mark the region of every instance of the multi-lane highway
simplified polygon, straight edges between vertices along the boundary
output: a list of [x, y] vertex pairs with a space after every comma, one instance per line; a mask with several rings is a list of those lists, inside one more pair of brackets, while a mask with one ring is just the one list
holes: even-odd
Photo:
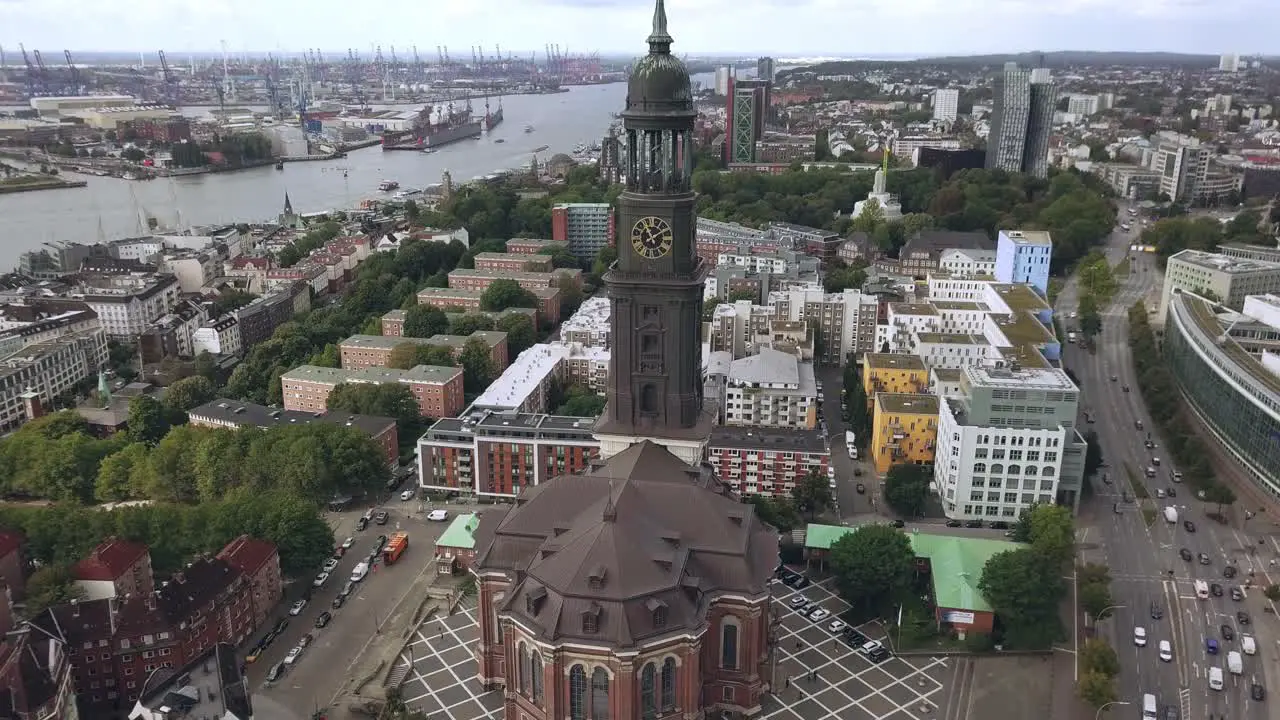
[[[1196, 501], [1189, 486], [1175, 482], [1176, 468], [1142, 400], [1130, 358], [1126, 317], [1129, 306], [1141, 299], [1152, 309], [1158, 304], [1161, 279], [1155, 256], [1131, 253], [1131, 271], [1103, 316], [1103, 329], [1092, 350], [1066, 345], [1063, 364], [1077, 376], [1081, 387], [1081, 427], [1098, 433], [1107, 465], [1093, 481], [1094, 498], [1086, 515], [1094, 519], [1081, 529], [1081, 558], [1110, 567], [1115, 611], [1098, 625], [1098, 632], [1109, 639], [1121, 659], [1120, 698], [1139, 713], [1144, 693], [1154, 694], [1161, 706], [1174, 706], [1183, 720], [1209, 718], [1269, 718], [1268, 704], [1250, 700], [1250, 684], [1280, 688], [1267, 680], [1277, 662], [1278, 620], [1262, 610], [1269, 604], [1258, 589], [1245, 587], [1251, 569], [1256, 570], [1255, 587], [1271, 582], [1264, 571], [1278, 551], [1269, 538], [1253, 552], [1258, 540], [1206, 517], [1215, 508]], [[1243, 657], [1244, 671], [1238, 678], [1227, 671], [1227, 652], [1241, 649], [1241, 635], [1254, 635], [1259, 654]], [[1072, 280], [1057, 297], [1058, 313], [1068, 327], [1078, 321], [1068, 318], [1078, 305], [1078, 290]], [[1116, 232], [1106, 250], [1112, 263], [1120, 262], [1137, 233]], [[1197, 599], [1194, 587], [1197, 578], [1221, 586], [1222, 596]], [[1208, 689], [1208, 671], [1212, 666], [1222, 667], [1226, 685], [1220, 692]], [[1150, 495], [1149, 501], [1134, 497], [1128, 474], [1136, 475]], [[1169, 663], [1159, 660], [1159, 642], [1169, 640], [1174, 658]], [[1179, 513], [1177, 523], [1168, 523], [1160, 512], [1171, 505]], [[1133, 640], [1137, 626], [1146, 630], [1147, 644], [1140, 648]], [[1205, 649], [1208, 638], [1219, 642], [1219, 655], [1209, 655]], [[1231, 587], [1240, 586], [1245, 597], [1240, 602], [1231, 600]], [[1176, 492], [1174, 498], [1157, 498], [1159, 490]], [[1223, 578], [1228, 565], [1236, 569], [1236, 578]], [[1184, 547], [1194, 557], [1189, 563], [1179, 555]], [[1156, 467], [1155, 478], [1144, 477], [1148, 466]], [[1235, 640], [1224, 640], [1223, 625], [1229, 629]], [[1246, 612], [1250, 622], [1243, 625], [1236, 614]], [[1189, 519], [1196, 527], [1193, 533], [1183, 523]], [[1204, 553], [1209, 564], [1197, 560]]]

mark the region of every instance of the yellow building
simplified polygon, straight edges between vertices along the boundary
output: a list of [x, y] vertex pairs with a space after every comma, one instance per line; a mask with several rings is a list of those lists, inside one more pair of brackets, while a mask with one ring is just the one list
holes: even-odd
[[922, 359], [917, 355], [881, 353], [866, 353], [864, 357], [862, 382], [868, 405], [867, 411], [872, 413], [876, 393], [928, 393], [928, 372]]
[[933, 462], [938, 422], [939, 401], [935, 395], [916, 393], [892, 393], [880, 392], [875, 397], [871, 442], [869, 447], [876, 470], [882, 476], [893, 464], [908, 463], [923, 464]]

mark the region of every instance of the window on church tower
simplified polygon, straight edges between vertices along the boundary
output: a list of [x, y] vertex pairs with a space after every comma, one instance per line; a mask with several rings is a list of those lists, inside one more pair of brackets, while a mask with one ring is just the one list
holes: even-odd
[[657, 390], [655, 386], [651, 384], [646, 384], [642, 386], [640, 396], [640, 409], [642, 413], [656, 413], [658, 406]]
[[654, 663], [649, 663], [644, 666], [641, 675], [641, 686], [640, 690], [641, 708], [641, 720], [655, 720], [657, 713], [657, 707], [655, 695], [656, 687], [656, 671]]
[[675, 684], [676, 662], [675, 658], [668, 657], [663, 664], [661, 674], [661, 708], [665, 713], [674, 710], [675, 706]]
[[642, 356], [657, 356], [660, 352], [660, 344], [658, 336], [652, 333], [645, 333], [640, 336], [640, 349]]
[[738, 653], [739, 629], [736, 624], [725, 622], [722, 626], [721, 653], [721, 667], [730, 670], [738, 670]]

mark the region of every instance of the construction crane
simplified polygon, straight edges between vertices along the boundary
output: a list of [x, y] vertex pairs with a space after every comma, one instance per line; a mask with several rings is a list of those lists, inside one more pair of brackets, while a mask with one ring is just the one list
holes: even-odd
[[41, 78], [38, 70], [30, 58], [26, 50], [24, 45], [20, 43], [20, 49], [26, 70], [26, 74], [25, 78], [28, 97], [34, 97], [40, 94], [41, 84]]
[[264, 74], [264, 82], [268, 95], [269, 107], [273, 116], [278, 120], [282, 119], [286, 113], [282, 101], [277, 82], [278, 62], [269, 53]]
[[178, 79], [168, 65], [166, 56], [163, 50], [159, 50], [158, 57], [161, 65], [163, 85], [164, 89], [162, 93], [162, 97], [165, 103], [172, 107], [178, 107], [180, 103]]
[[69, 50], [64, 50], [64, 54], [70, 74], [69, 88], [70, 94], [79, 95], [86, 89], [82, 83], [82, 79], [79, 70], [76, 66]]
[[50, 74], [46, 66], [43, 61], [41, 53], [38, 49], [33, 49], [32, 53], [36, 68], [37, 80], [40, 90], [40, 94], [45, 95], [51, 95], [54, 91], [50, 83]]

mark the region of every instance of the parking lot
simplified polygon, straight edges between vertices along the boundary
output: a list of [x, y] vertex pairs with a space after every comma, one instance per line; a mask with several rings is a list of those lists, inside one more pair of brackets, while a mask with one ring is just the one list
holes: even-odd
[[[431, 720], [487, 720], [502, 717], [503, 694], [501, 690], [485, 692], [476, 679], [476, 665], [473, 654], [478, 637], [474, 599], [468, 599], [455, 614], [447, 618], [430, 620], [419, 627], [407, 651], [412, 654], [412, 667], [401, 688], [402, 696], [410, 707], [421, 711]], [[409, 663], [409, 659], [402, 659], [402, 663]]]
[[[777, 616], [778, 658], [781, 684], [765, 702], [762, 717], [784, 720], [817, 720], [822, 717], [855, 720], [919, 720], [936, 717], [950, 669], [946, 658], [924, 657], [899, 658], [893, 655], [876, 664], [827, 625], [844, 614], [850, 607], [832, 591], [830, 578], [797, 590], [774, 580], [774, 603]], [[855, 629], [870, 640], [884, 640], [884, 632], [878, 622], [860, 624]], [[815, 606], [828, 610], [831, 614], [816, 623], [801, 613]], [[798, 608], [792, 604], [798, 596], [806, 599], [806, 607]]]

